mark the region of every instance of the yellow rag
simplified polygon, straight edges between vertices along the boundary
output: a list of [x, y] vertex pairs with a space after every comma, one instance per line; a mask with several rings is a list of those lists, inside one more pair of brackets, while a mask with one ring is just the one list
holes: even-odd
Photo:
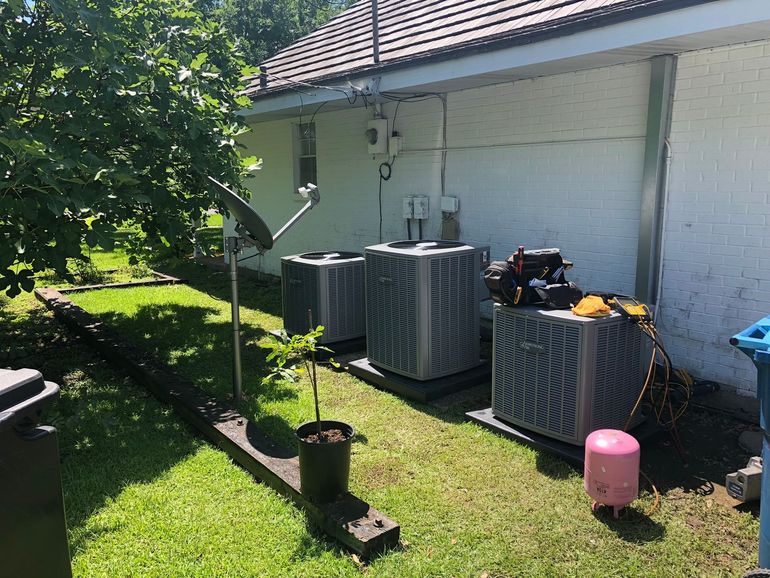
[[611, 309], [602, 299], [602, 298], [596, 295], [590, 295], [585, 297], [574, 307], [572, 309], [573, 314], [581, 316], [592, 317], [602, 317], [610, 315]]

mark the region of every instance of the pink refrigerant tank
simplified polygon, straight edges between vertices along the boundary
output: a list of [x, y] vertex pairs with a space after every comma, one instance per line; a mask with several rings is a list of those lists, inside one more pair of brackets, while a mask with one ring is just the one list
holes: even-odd
[[585, 446], [584, 485], [586, 491], [594, 500], [593, 506], [594, 512], [601, 505], [612, 506], [616, 519], [621, 509], [635, 500], [638, 496], [640, 445], [634, 437], [622, 431], [609, 429], [601, 429], [593, 432], [587, 437]]

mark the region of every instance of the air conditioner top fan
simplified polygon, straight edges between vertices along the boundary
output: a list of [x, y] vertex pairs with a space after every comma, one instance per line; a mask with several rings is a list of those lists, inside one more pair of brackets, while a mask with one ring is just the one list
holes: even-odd
[[317, 252], [309, 252], [301, 254], [293, 258], [295, 262], [298, 260], [312, 261], [316, 263], [320, 261], [331, 263], [336, 263], [350, 259], [363, 258], [362, 254], [348, 251], [319, 251]]
[[377, 251], [397, 253], [402, 255], [421, 256], [438, 256], [447, 251], [455, 251], [459, 249], [464, 249], [475, 251], [475, 248], [462, 242], [442, 240], [404, 240], [366, 247], [366, 251]]

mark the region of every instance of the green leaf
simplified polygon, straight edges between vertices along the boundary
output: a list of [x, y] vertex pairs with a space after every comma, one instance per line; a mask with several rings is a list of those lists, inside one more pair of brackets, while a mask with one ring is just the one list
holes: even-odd
[[8, 5], [11, 11], [12, 15], [17, 16], [21, 15], [23, 13], [25, 4], [24, 5], [24, 0], [7, 0]]
[[241, 163], [245, 170], [249, 172], [253, 172], [261, 169], [263, 160], [255, 156], [249, 156], [241, 159]]
[[[192, 61], [190, 67], [193, 70], [198, 70], [206, 61], [208, 57], [208, 53], [202, 52], [197, 55]], [[182, 80], [184, 79], [180, 79], [180, 81]]]
[[86, 233], [84, 238], [85, 242], [89, 248], [93, 248], [97, 246], [98, 242], [98, 236], [95, 231], [89, 229]]
[[32, 271], [28, 269], [20, 271], [17, 277], [19, 284], [22, 290], [26, 292], [30, 292], [34, 289], [35, 281], [32, 275]]
[[[257, 161], [242, 161], [242, 148], [235, 138], [248, 128], [237, 114], [243, 86], [239, 73], [245, 64], [241, 51], [220, 21], [218, 10], [205, 16], [196, 11], [197, 3], [174, 0], [82, 2], [74, 0], [5, 0], [0, 6], [5, 22], [0, 40], [0, 61], [7, 63], [0, 80], [0, 162], [0, 212], [4, 224], [0, 224], [0, 289], [12, 295], [18, 294], [21, 282], [13, 271], [18, 260], [34, 264], [36, 271], [49, 267], [61, 270], [67, 259], [80, 256], [83, 244], [110, 248], [114, 237], [106, 223], [132, 223], [140, 233], [126, 245], [130, 263], [136, 264], [150, 257], [183, 257], [189, 250], [190, 220], [220, 202], [216, 193], [200, 176], [210, 174], [232, 183], [238, 183]], [[286, 364], [292, 354], [281, 350], [269, 363]], [[32, 80], [35, 90], [31, 96], [19, 90]], [[89, 229], [85, 220], [98, 216]], [[32, 12], [41, 15], [32, 24]]]

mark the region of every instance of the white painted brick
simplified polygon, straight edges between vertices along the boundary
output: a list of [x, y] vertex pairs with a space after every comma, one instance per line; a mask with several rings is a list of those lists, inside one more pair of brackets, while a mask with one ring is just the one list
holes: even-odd
[[744, 70], [733, 72], [729, 72], [724, 75], [724, 83], [736, 85], [740, 88], [740, 83], [751, 81], [759, 80], [759, 71], [755, 69], [750, 70]]
[[[682, 80], [683, 90], [676, 90], [673, 114], [675, 121], [688, 121], [688, 127], [672, 132], [672, 160], [665, 247], [660, 329], [667, 338], [669, 353], [697, 377], [717, 379], [740, 393], [753, 394], [756, 384], [750, 361], [734, 353], [726, 343], [730, 336], [766, 314], [770, 297], [770, 266], [761, 266], [760, 261], [770, 259], [770, 206], [767, 195], [770, 190], [770, 151], [762, 147], [770, 138], [770, 99], [770, 77], [763, 73], [770, 65], [770, 41], [712, 49], [682, 55], [679, 60], [677, 85]], [[695, 241], [668, 240], [671, 234], [687, 230], [693, 234]], [[672, 270], [693, 274], [692, 280], [686, 281], [671, 275]], [[693, 70], [704, 65], [708, 68], [704, 81]], [[713, 73], [724, 74], [723, 83], [712, 83]], [[708, 98], [703, 98], [703, 85], [708, 86]]]
[[764, 43], [757, 43], [750, 46], [746, 46], [737, 48], [729, 48], [728, 60], [746, 60], [754, 58], [761, 57], [765, 54], [764, 50], [765, 46]]

